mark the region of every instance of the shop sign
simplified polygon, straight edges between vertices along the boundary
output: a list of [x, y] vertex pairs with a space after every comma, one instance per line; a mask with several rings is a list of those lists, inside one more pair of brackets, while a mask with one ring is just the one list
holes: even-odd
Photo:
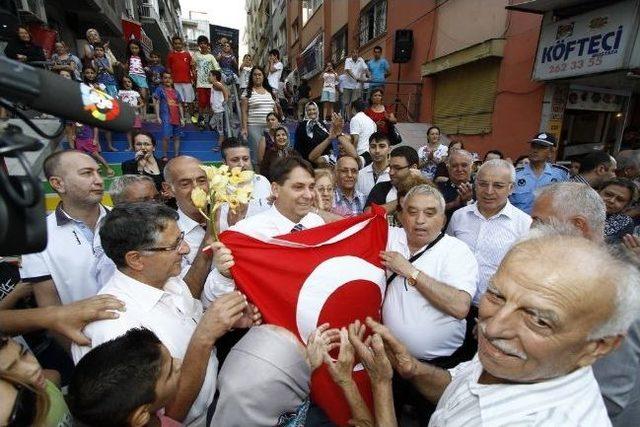
[[550, 115], [547, 127], [547, 132], [555, 136], [556, 140], [560, 141], [561, 134], [564, 117], [565, 106], [567, 103], [567, 99], [569, 91], [567, 86], [556, 85], [553, 89], [553, 94], [551, 100], [551, 108]]
[[624, 96], [617, 94], [595, 91], [579, 90], [571, 89], [567, 98], [566, 107], [567, 109], [578, 110], [601, 111], [606, 112], [614, 112], [621, 111], [623, 106]]
[[543, 22], [536, 58], [533, 77], [538, 80], [547, 80], [596, 73], [623, 68], [628, 64], [628, 51], [632, 48], [637, 25], [637, 16], [638, 0], [627, 0], [580, 15], [551, 23], [551, 16], [546, 16]]

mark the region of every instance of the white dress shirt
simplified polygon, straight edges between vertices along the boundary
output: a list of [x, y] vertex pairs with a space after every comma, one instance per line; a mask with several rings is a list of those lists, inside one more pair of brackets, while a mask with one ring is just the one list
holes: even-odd
[[477, 355], [473, 360], [461, 364], [449, 371], [452, 376], [452, 381], [445, 390], [429, 423], [430, 427], [451, 426], [547, 426], [551, 427], [562, 426], [611, 426], [605, 407], [591, 367], [584, 367], [564, 376], [537, 383], [525, 384], [498, 384], [486, 385], [477, 383], [483, 369]]
[[186, 215], [181, 209], [178, 209], [178, 213], [179, 217], [177, 223], [178, 227], [182, 233], [184, 231], [184, 239], [190, 249], [189, 253], [183, 256], [182, 263], [182, 272], [181, 277], [184, 276], [193, 262], [197, 254], [199, 248], [205, 236], [206, 232], [205, 228], [202, 225]]
[[[130, 329], [144, 327], [154, 332], [173, 357], [183, 359], [192, 335], [203, 314], [202, 304], [193, 297], [187, 285], [179, 277], [172, 277], [166, 283], [163, 290], [141, 283], [117, 270], [111, 279], [98, 294], [111, 294], [124, 302], [126, 310], [116, 319], [103, 320], [91, 323], [85, 327], [83, 332], [91, 341], [91, 346], [72, 345], [72, 354], [75, 364], [94, 347], [124, 334]], [[193, 404], [185, 421], [185, 425], [206, 414], [215, 392], [218, 363], [214, 349], [210, 356], [204, 381], [200, 392]]]
[[[267, 199], [254, 199], [252, 198], [249, 202], [247, 209], [246, 216], [242, 219], [250, 217], [266, 210], [270, 209], [271, 205]], [[218, 226], [218, 232], [221, 233], [226, 230], [230, 228], [228, 221], [229, 207], [229, 203], [223, 203], [219, 208], [220, 213], [219, 217]]]
[[361, 155], [369, 150], [369, 139], [372, 134], [377, 131], [377, 124], [362, 111], [355, 114], [351, 119], [349, 123], [349, 133], [352, 135], [358, 135], [358, 140], [356, 149], [358, 155]]
[[[459, 320], [435, 308], [416, 288], [405, 283], [405, 278], [399, 275], [388, 285], [383, 308], [383, 322], [399, 340], [405, 344], [413, 356], [422, 360], [428, 360], [439, 357], [451, 355], [464, 341], [466, 326], [465, 319]], [[471, 296], [475, 294], [478, 269], [476, 261], [468, 247], [461, 241], [445, 234], [440, 241], [412, 263], [420, 271], [438, 281], [467, 293]], [[408, 260], [411, 256], [404, 228], [389, 227], [387, 250], [400, 252]], [[416, 253], [425, 249], [421, 247]]]
[[[60, 301], [64, 305], [94, 296], [100, 288], [95, 272], [96, 255], [94, 249], [95, 232], [82, 222], [71, 217], [64, 211], [60, 203], [55, 211], [48, 215], [46, 219], [47, 227], [47, 245], [44, 251], [23, 256], [20, 271], [21, 279], [26, 282], [36, 283], [50, 279], [54, 282]], [[96, 225], [108, 214], [106, 209], [100, 204], [100, 212]]]
[[489, 281], [496, 271], [502, 260], [513, 244], [528, 233], [532, 221], [531, 216], [516, 208], [508, 200], [503, 209], [492, 217], [486, 218], [480, 213], [477, 207], [477, 202], [459, 209], [454, 212], [447, 228], [447, 234], [455, 237], [466, 243], [475, 255], [479, 268], [477, 291], [473, 299], [473, 304], [477, 306], [481, 297], [486, 290]]
[[363, 168], [358, 172], [358, 176], [357, 180], [356, 189], [362, 193], [367, 197], [376, 183], [390, 181], [389, 170], [388, 166], [382, 173], [378, 174], [377, 180], [375, 180], [373, 169], [373, 162]]
[[[280, 213], [274, 204], [270, 209], [244, 219], [240, 221], [228, 230], [239, 232], [253, 237], [257, 234], [267, 237], [272, 237], [290, 233], [296, 224]], [[214, 267], [206, 279], [201, 299], [205, 307], [208, 307], [214, 299], [235, 289], [235, 284], [234, 280], [223, 276]], [[325, 224], [323, 219], [315, 213], [309, 213], [299, 222], [305, 229], [317, 227]]]
[[268, 199], [271, 195], [271, 185], [267, 178], [259, 174], [255, 174], [252, 182], [253, 186], [252, 199]]

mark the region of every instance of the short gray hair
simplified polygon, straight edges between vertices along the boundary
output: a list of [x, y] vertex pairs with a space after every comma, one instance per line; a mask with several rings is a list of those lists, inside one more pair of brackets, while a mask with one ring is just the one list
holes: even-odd
[[640, 169], [640, 149], [636, 150], [624, 150], [619, 152], [615, 159], [617, 163], [617, 170], [623, 170], [630, 167]]
[[155, 187], [155, 183], [151, 177], [144, 175], [125, 174], [121, 176], [115, 177], [112, 182], [109, 191], [110, 195], [114, 205], [125, 202], [124, 195], [128, 187], [136, 183], [145, 182], [149, 183]]
[[458, 156], [462, 156], [467, 158], [472, 165], [474, 161], [473, 155], [468, 151], [463, 149], [456, 149], [458, 150], [453, 150], [449, 152], [447, 160], [447, 164], [450, 164], [451, 159], [454, 155]]
[[603, 235], [606, 217], [606, 207], [600, 195], [593, 189], [586, 184], [574, 182], [562, 182], [549, 185], [536, 190], [536, 200], [543, 197], [550, 197], [553, 211], [558, 213], [558, 217], [568, 218], [578, 216], [583, 216], [587, 221], [592, 230]]
[[615, 252], [616, 248], [612, 247], [608, 250], [614, 260], [610, 263], [611, 269], [611, 280], [616, 287], [615, 292], [614, 310], [610, 318], [593, 329], [589, 335], [589, 339], [596, 340], [605, 337], [625, 334], [631, 325], [640, 315], [640, 270], [632, 264], [624, 260]]
[[426, 184], [423, 184], [412, 187], [407, 193], [403, 199], [401, 204], [404, 211], [406, 209], [406, 205], [408, 200], [416, 195], [420, 195], [431, 196], [435, 198], [437, 202], [438, 206], [438, 213], [444, 214], [446, 204], [444, 198], [442, 194], [437, 188], [432, 185]]
[[495, 168], [503, 169], [509, 171], [510, 175], [511, 182], [514, 183], [516, 175], [515, 168], [511, 162], [503, 159], [493, 159], [485, 162], [481, 165], [477, 172], [477, 177], [484, 169]]

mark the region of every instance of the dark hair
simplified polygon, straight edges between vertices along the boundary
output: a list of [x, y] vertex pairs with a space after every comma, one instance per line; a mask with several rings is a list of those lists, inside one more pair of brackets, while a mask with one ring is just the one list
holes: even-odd
[[99, 48], [105, 50], [105, 46], [103, 42], [99, 41], [101, 42], [95, 42], [93, 45], [93, 49]]
[[449, 143], [448, 147], [450, 148], [452, 145], [456, 144], [460, 144], [460, 148], [463, 149], [464, 149], [464, 145], [463, 141], [459, 140], [451, 140]]
[[209, 40], [206, 36], [202, 35], [197, 38], [197, 42], [198, 46], [199, 44], [205, 42], [203, 43], [209, 44]]
[[278, 120], [279, 121], [280, 121], [280, 117], [274, 112], [272, 111], [273, 112], [269, 112], [266, 116], [265, 120], [268, 120], [269, 117], [272, 116], [276, 117]]
[[487, 152], [484, 157], [483, 160], [484, 162], [486, 159], [488, 154], [494, 154], [498, 155], [500, 159], [503, 159], [504, 157], [503, 153], [501, 151], [493, 149], [488, 151]]
[[612, 160], [610, 155], [604, 151], [596, 151], [586, 155], [583, 157], [576, 160], [580, 165], [579, 173], [586, 173], [596, 169], [599, 166], [603, 164], [607, 165], [611, 164]]
[[407, 162], [409, 166], [414, 165], [419, 166], [419, 157], [417, 151], [413, 147], [407, 146], [400, 146], [395, 148], [390, 152], [390, 157], [403, 157]]
[[241, 147], [249, 149], [249, 146], [243, 141], [234, 137], [230, 137], [222, 141], [220, 149], [221, 153], [223, 159], [226, 159], [226, 150], [233, 148], [241, 148]]
[[123, 75], [120, 80], [120, 84], [122, 89], [124, 89], [124, 80], [127, 79], [132, 83], [132, 86], [133, 90], [137, 90], [138, 87], [137, 86], [133, 79], [128, 75]]
[[287, 128], [283, 126], [280, 126], [274, 130], [274, 134], [278, 131], [282, 130], [283, 131], [287, 134], [287, 138], [289, 135], [289, 133]]
[[389, 146], [391, 144], [390, 143], [388, 135], [382, 132], [378, 131], [372, 133], [369, 139], [369, 145], [373, 142], [379, 142], [386, 141]]
[[217, 81], [221, 81], [222, 77], [222, 75], [220, 71], [214, 69], [210, 71], [210, 75], [213, 75], [216, 79]]
[[53, 153], [48, 155], [45, 159], [43, 163], [43, 172], [46, 179], [48, 179], [59, 174], [60, 166], [62, 162], [62, 158], [68, 154], [73, 153], [77, 153], [92, 157], [87, 154], [81, 151], [75, 150], [65, 150], [63, 151], [57, 151]]
[[143, 49], [141, 44], [138, 40], [132, 39], [127, 43], [126, 50], [126, 54], [127, 62], [129, 62], [130, 58], [132, 55], [130, 48], [133, 44], [134, 45], [138, 46], [139, 50], [139, 54], [138, 55], [141, 61], [143, 67], [146, 67], [146, 56]]
[[134, 143], [136, 137], [140, 135], [148, 136], [151, 140], [151, 142], [154, 147], [156, 146], [156, 142], [155, 138], [152, 133], [144, 130], [134, 130], [132, 133], [132, 143]]
[[176, 41], [177, 40], [183, 41], [183, 38], [182, 37], [178, 35], [174, 35], [171, 39], [171, 41], [172, 43]]
[[427, 130], [427, 135], [429, 134], [432, 129], [437, 129], [439, 133], [442, 133], [439, 127], [434, 125], [430, 126]]
[[129, 418], [134, 410], [143, 405], [153, 403], [156, 399], [155, 387], [162, 369], [162, 355], [161, 342], [153, 332], [147, 329], [133, 328], [123, 335], [95, 347], [80, 360], [73, 371], [69, 386], [67, 401], [72, 415], [81, 422], [92, 427], [129, 426]]
[[638, 188], [636, 184], [632, 180], [625, 178], [615, 178], [605, 182], [600, 186], [600, 190], [602, 190], [609, 186], [619, 186], [628, 189], [630, 193], [630, 199], [628, 203], [625, 207], [629, 206], [637, 200], [638, 196]]
[[315, 173], [313, 168], [309, 162], [297, 156], [288, 157], [280, 158], [274, 162], [270, 169], [270, 171], [272, 182], [275, 182], [280, 185], [283, 185], [293, 170], [298, 167], [302, 168], [315, 178]]
[[117, 267], [126, 267], [125, 255], [130, 251], [139, 250], [152, 246], [157, 240], [158, 234], [165, 230], [170, 220], [178, 220], [178, 215], [176, 211], [164, 205], [146, 202], [137, 202], [124, 205], [119, 205], [113, 208], [106, 217], [100, 231], [100, 236], [105, 254], [114, 262]]
[[378, 45], [376, 45], [377, 46], [374, 46], [373, 50], [376, 51], [374, 50], [378, 50], [382, 51], [382, 47]]
[[364, 101], [361, 99], [356, 99], [351, 103], [351, 107], [357, 111], [357, 112], [361, 112], [365, 110], [366, 106]]
[[263, 68], [257, 65], [250, 70], [249, 77], [248, 85], [246, 89], [246, 97], [249, 98], [251, 97], [253, 90], [253, 74], [256, 69], [261, 71], [263, 75], [263, 86], [267, 91], [273, 95], [273, 89], [270, 85], [268, 81], [267, 76], [265, 73]]
[[525, 154], [520, 156], [515, 160], [514, 165], [515, 166], [521, 161], [528, 158], [529, 156]]
[[269, 55], [273, 55], [280, 59], [280, 54], [278, 50], [279, 49], [273, 49], [268, 52]]
[[28, 43], [33, 43], [33, 37], [29, 29], [24, 25], [19, 25], [16, 27], [15, 38], [18, 40], [20, 40], [19, 35], [19, 33], [18, 35], [20, 29], [24, 29], [29, 35], [29, 39]]
[[156, 56], [161, 57], [161, 54], [154, 50], [155, 51], [150, 52], [150, 55], [148, 56]]

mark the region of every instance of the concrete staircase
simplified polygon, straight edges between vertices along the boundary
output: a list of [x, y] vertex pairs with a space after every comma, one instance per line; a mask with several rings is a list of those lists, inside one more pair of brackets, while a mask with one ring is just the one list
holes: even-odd
[[[183, 136], [181, 139], [181, 154], [193, 156], [207, 163], [221, 161], [221, 156], [219, 151], [213, 151], [212, 147], [219, 147], [220, 141], [218, 133], [214, 131], [202, 131], [192, 124], [188, 124], [184, 127]], [[128, 145], [126, 134], [122, 133], [112, 133], [113, 146], [120, 151], [112, 152], [107, 151], [107, 144], [105, 134], [101, 130], [100, 141], [102, 149], [102, 154], [109, 164], [119, 164], [134, 157], [134, 153], [130, 151], [125, 151]], [[162, 157], [162, 129], [160, 124], [154, 123], [143, 123], [143, 129], [150, 132], [154, 135], [156, 142], [156, 148], [155, 153], [157, 157]], [[173, 144], [171, 140], [169, 142], [169, 157], [174, 157]]]

